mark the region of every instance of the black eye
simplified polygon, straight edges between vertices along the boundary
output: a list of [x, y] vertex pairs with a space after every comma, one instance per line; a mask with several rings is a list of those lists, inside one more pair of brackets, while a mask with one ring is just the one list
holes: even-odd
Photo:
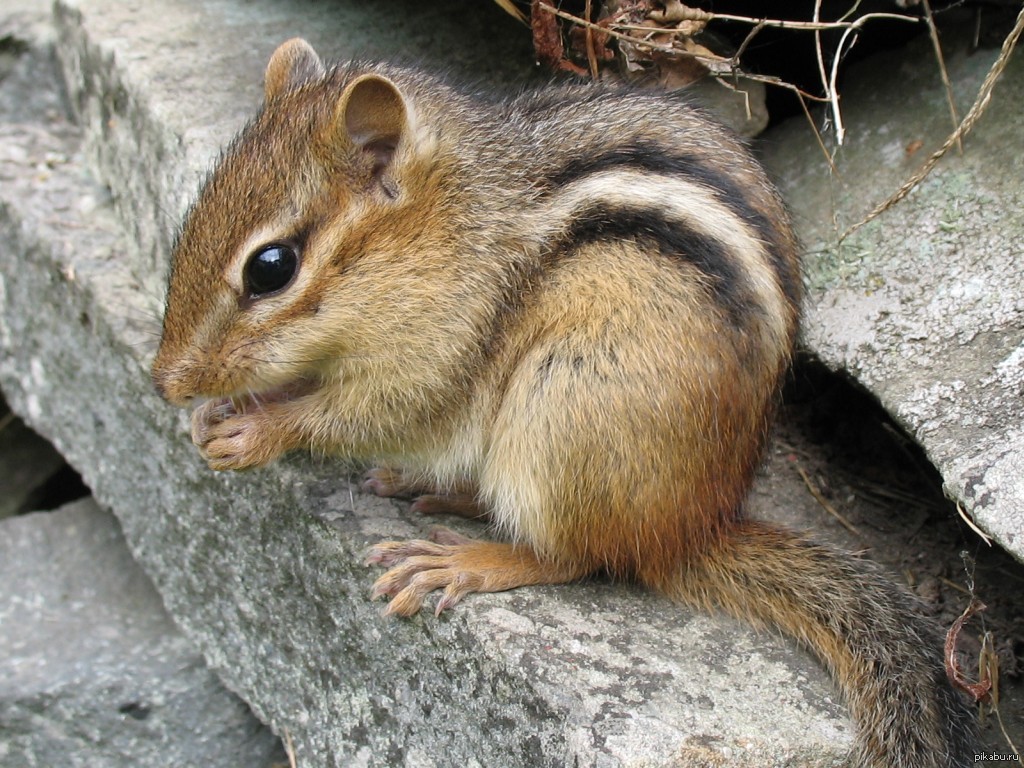
[[292, 280], [298, 268], [299, 260], [296, 252], [290, 245], [274, 244], [265, 247], [253, 253], [245, 267], [244, 273], [247, 290], [251, 296], [259, 296], [281, 290]]

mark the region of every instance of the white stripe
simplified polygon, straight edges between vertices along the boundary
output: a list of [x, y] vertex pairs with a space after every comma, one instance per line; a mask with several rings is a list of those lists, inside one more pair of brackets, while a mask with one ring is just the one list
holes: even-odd
[[772, 335], [781, 342], [786, 332], [787, 307], [767, 250], [767, 246], [741, 217], [718, 200], [713, 190], [703, 185], [675, 176], [653, 174], [638, 170], [620, 168], [589, 175], [571, 183], [538, 212], [537, 228], [552, 238], [566, 229], [574, 218], [597, 205], [625, 208], [653, 210], [722, 245], [735, 259], [735, 265], [741, 272], [744, 286], [753, 292], [759, 304], [766, 312]]

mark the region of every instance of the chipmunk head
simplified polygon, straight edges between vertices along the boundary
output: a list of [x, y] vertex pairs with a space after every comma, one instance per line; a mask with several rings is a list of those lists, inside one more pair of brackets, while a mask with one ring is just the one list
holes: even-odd
[[307, 42], [295, 38], [274, 52], [266, 71], [264, 108], [228, 148], [188, 214], [174, 252], [161, 343], [151, 372], [158, 391], [173, 404], [184, 405], [194, 398], [265, 394], [314, 386], [335, 361], [384, 343], [388, 318], [402, 314], [402, 280], [410, 280], [409, 254], [429, 243], [434, 212], [428, 188], [433, 184], [432, 132], [421, 123], [409, 98], [391, 77], [375, 69], [345, 68], [327, 69]]

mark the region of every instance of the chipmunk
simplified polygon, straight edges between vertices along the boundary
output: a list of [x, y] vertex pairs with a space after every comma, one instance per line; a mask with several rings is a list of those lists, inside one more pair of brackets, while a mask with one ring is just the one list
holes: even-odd
[[471, 593], [574, 581], [599, 571], [634, 580], [683, 603], [779, 627], [816, 652], [845, 692], [859, 734], [852, 765], [892, 768], [967, 766], [975, 744], [972, 712], [945, 680], [940, 632], [876, 566], [742, 514], [743, 504], [762, 457], [798, 328], [802, 291], [797, 244], [778, 194], [741, 142], [676, 95], [577, 85], [550, 86], [503, 101], [465, 91], [418, 71], [377, 64], [324, 65], [308, 43], [295, 39], [279, 47], [266, 67], [264, 107], [227, 149], [186, 218], [173, 255], [162, 338], [151, 375], [157, 389], [172, 405], [193, 405], [192, 438], [212, 469], [255, 468], [299, 447], [384, 464], [367, 476], [366, 489], [384, 495], [423, 494], [414, 508], [486, 515], [503, 540], [482, 542], [442, 530], [432, 541], [386, 542], [373, 547], [368, 561], [390, 567], [373, 587], [394, 615], [411, 616], [430, 592], [441, 590], [438, 613]]

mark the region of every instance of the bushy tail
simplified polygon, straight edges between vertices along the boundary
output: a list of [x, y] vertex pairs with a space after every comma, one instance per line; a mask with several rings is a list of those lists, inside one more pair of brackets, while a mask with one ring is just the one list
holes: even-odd
[[854, 766], [858, 768], [949, 768], [972, 765], [977, 750], [974, 715], [963, 697], [950, 686], [944, 669], [942, 636], [937, 626], [923, 616], [915, 598], [888, 579], [872, 564], [763, 523], [744, 520], [715, 550], [685, 566], [677, 578], [654, 586], [677, 600], [707, 609], [717, 607], [757, 625], [773, 624], [811, 648], [828, 667], [846, 697], [859, 734]]

